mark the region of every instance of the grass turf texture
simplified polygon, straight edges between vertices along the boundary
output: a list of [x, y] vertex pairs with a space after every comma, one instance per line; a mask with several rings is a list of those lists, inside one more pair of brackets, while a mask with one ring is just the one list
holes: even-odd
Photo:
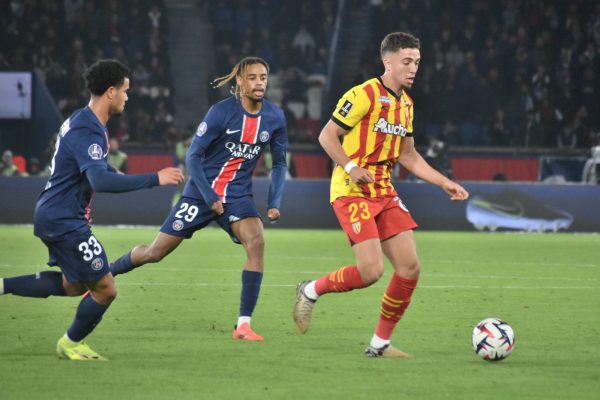
[[[291, 317], [295, 284], [353, 262], [352, 254], [341, 231], [266, 230], [266, 275], [252, 327], [266, 338], [262, 343], [234, 341], [230, 338], [237, 316], [244, 252], [220, 230], [208, 229], [196, 234], [160, 264], [150, 265], [117, 278], [119, 296], [96, 331], [87, 339], [92, 348], [111, 359], [106, 363], [82, 363], [59, 360], [54, 353], [56, 342], [71, 322], [79, 298], [30, 299], [13, 296], [0, 296], [0, 399], [169, 399], [301, 399], [403, 398], [408, 399], [597, 399], [600, 392], [600, 268], [598, 235], [416, 232], [423, 273], [410, 308], [394, 334], [393, 344], [417, 357], [413, 360], [367, 359], [361, 353], [371, 337], [378, 313], [380, 299], [392, 270], [388, 264], [384, 278], [370, 289], [324, 296], [316, 305], [311, 329], [305, 336], [297, 333]], [[0, 226], [0, 277], [44, 271], [47, 251], [28, 227]], [[480, 320], [491, 316], [506, 319], [516, 331], [516, 349], [508, 359], [496, 363], [486, 362], [475, 356], [470, 344], [472, 327]], [[155, 237], [156, 228], [122, 229], [98, 227], [93, 230], [113, 260], [138, 243], [148, 243]]]

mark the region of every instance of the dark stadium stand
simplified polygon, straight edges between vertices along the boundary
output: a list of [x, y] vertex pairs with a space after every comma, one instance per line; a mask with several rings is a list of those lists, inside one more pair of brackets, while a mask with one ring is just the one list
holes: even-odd
[[[131, 172], [153, 169], [173, 158], [171, 150], [178, 139], [191, 133], [193, 127], [181, 128], [174, 105], [175, 96], [169, 48], [168, 6], [184, 4], [204, 10], [205, 23], [213, 28], [214, 69], [211, 78], [227, 73], [239, 58], [252, 54], [265, 58], [271, 66], [268, 98], [284, 107], [289, 125], [290, 146], [298, 177], [327, 177], [331, 165], [315, 140], [341, 91], [381, 73], [378, 43], [388, 31], [407, 30], [422, 39], [422, 66], [411, 94], [415, 102], [415, 141], [424, 154], [432, 138], [444, 142], [449, 163], [457, 179], [490, 179], [498, 173], [515, 180], [543, 180], [542, 173], [525, 172], [538, 168], [542, 156], [546, 166], [567, 156], [577, 161], [569, 164], [569, 181], [579, 175], [590, 148], [600, 143], [600, 73], [600, 3], [581, 0], [484, 1], [438, 0], [415, 2], [404, 0], [340, 0], [288, 2], [261, 0], [186, 1], [180, 0], [102, 0], [53, 2], [17, 0], [0, 4], [0, 70], [33, 71], [45, 82], [63, 118], [88, 100], [79, 75], [96, 58], [115, 57], [131, 66], [133, 82], [125, 115], [109, 123], [110, 134], [123, 142], [123, 149], [130, 154]], [[10, 148], [18, 155], [40, 158], [44, 166], [53, 152], [34, 151], [23, 142], [2, 140], [0, 150]], [[208, 92], [207, 105], [228, 95], [226, 89]], [[13, 124], [1, 129], [6, 137], [22, 126]]]

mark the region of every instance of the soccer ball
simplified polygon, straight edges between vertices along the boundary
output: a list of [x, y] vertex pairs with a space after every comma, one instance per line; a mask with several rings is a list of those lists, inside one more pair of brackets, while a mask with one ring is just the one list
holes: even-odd
[[502, 360], [509, 356], [513, 350], [515, 342], [515, 336], [512, 327], [506, 322], [496, 318], [486, 318], [478, 323], [473, 329], [472, 338], [472, 343], [476, 354], [485, 360], [490, 361], [497, 361]]

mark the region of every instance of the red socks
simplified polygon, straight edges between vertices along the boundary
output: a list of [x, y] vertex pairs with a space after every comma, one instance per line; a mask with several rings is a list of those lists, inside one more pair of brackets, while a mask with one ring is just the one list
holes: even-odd
[[418, 279], [407, 279], [399, 277], [396, 273], [394, 273], [387, 287], [382, 300], [382, 305], [378, 322], [375, 333], [379, 337], [386, 340], [389, 340], [396, 325], [403, 315], [410, 302], [412, 294], [417, 284]]
[[318, 295], [320, 295], [331, 292], [345, 292], [369, 286], [363, 282], [357, 267], [354, 265], [352, 266], [345, 266], [318, 279], [315, 283], [315, 290]]

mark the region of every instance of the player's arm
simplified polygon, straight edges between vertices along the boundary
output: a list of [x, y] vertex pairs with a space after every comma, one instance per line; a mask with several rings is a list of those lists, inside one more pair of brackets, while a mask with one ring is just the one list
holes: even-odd
[[186, 156], [186, 167], [188, 168], [192, 181], [198, 189], [206, 204], [211, 205], [211, 209], [218, 214], [222, 214], [224, 210], [219, 196], [213, 189], [207, 179], [204, 169], [203, 162], [206, 148], [201, 142], [200, 138], [195, 137]]
[[367, 170], [355, 164], [346, 154], [341, 144], [339, 137], [345, 135], [350, 128], [351, 127], [341, 126], [341, 121], [330, 119], [322, 130], [319, 136], [319, 142], [323, 148], [332, 160], [344, 168], [354, 182], [362, 184], [375, 182], [371, 173]]
[[411, 137], [404, 137], [401, 142], [400, 155], [398, 161], [408, 170], [421, 179], [440, 187], [450, 196], [451, 200], [465, 200], [469, 197], [469, 193], [460, 185], [447, 178], [429, 165], [423, 158], [414, 146], [414, 139]]
[[160, 170], [156, 173], [127, 175], [121, 174], [107, 170], [106, 166], [101, 164], [96, 164], [89, 167], [85, 170], [85, 174], [93, 190], [97, 192], [105, 192], [116, 193], [127, 192], [161, 185], [180, 184], [183, 180], [183, 175], [179, 169], [171, 167]]
[[205, 118], [199, 126], [186, 155], [186, 165], [193, 183], [198, 189], [206, 204], [210, 205], [212, 210], [220, 216], [224, 211], [221, 199], [209, 183], [205, 173], [203, 163], [207, 149], [220, 132], [221, 122], [218, 114], [212, 106]]
[[272, 161], [271, 179], [268, 196], [267, 218], [272, 221], [278, 220], [280, 216], [280, 211], [281, 200], [285, 183], [285, 179], [287, 170], [286, 157], [288, 141], [285, 119], [282, 115], [284, 119], [283, 126], [273, 134], [273, 138], [270, 142]]

